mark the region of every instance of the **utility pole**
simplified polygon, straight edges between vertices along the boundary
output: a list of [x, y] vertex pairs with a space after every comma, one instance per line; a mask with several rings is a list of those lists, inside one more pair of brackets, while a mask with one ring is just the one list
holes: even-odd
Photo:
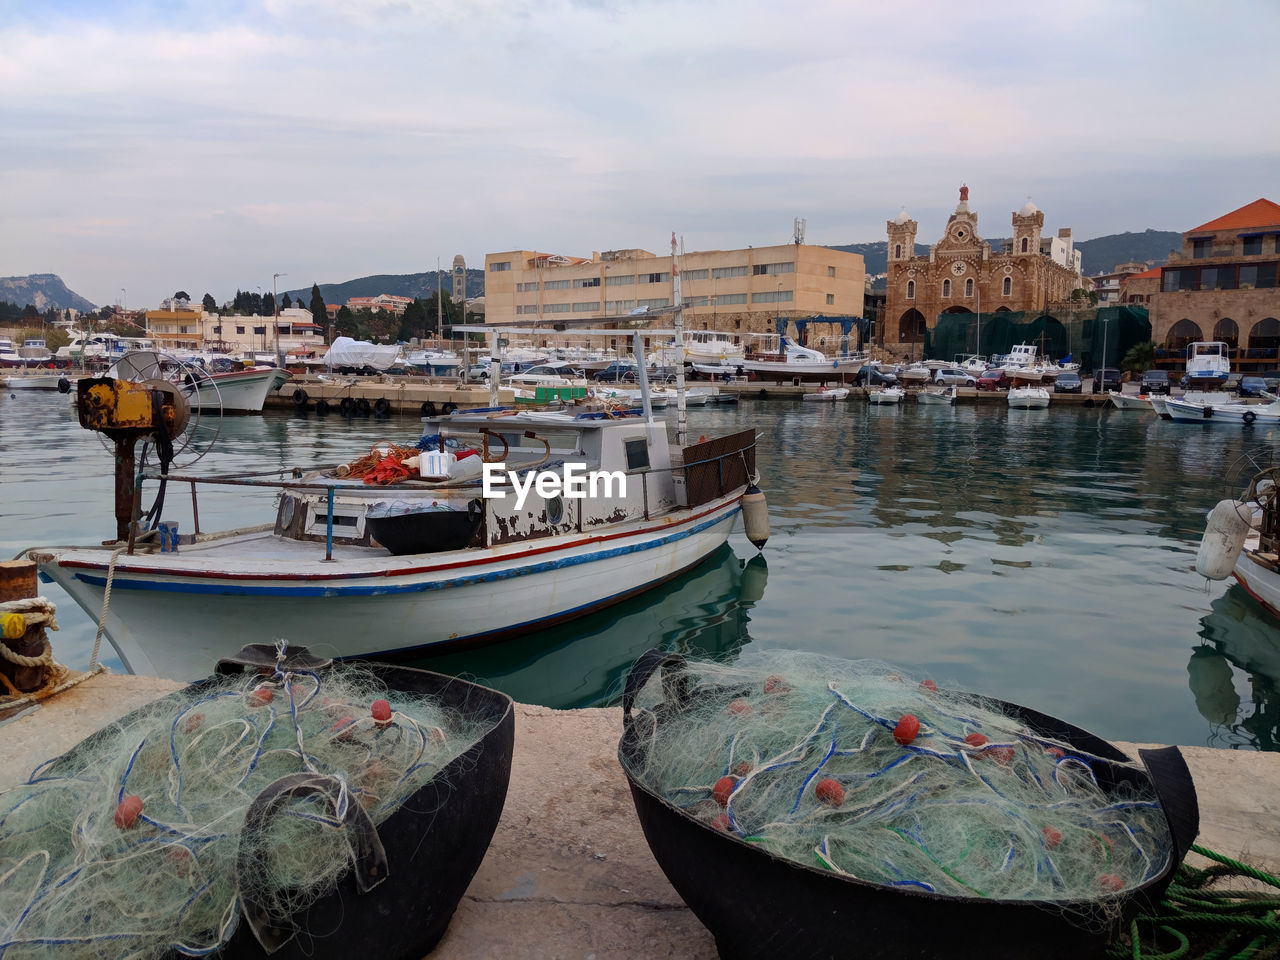
[[[687, 413], [685, 387], [684, 352], [681, 283], [679, 272], [676, 235], [673, 230], [671, 240], [673, 309], [673, 323], [677, 353], [677, 363], [676, 380], [678, 416], [677, 423], [677, 442], [681, 448], [685, 447], [687, 436]], [[638, 362], [642, 364], [646, 361], [643, 357], [637, 357]]]
[[273, 273], [273, 329], [274, 333], [273, 340], [275, 348], [277, 364], [278, 368], [283, 368], [284, 364], [283, 357], [280, 350], [278, 317], [279, 313], [277, 285], [277, 279], [282, 276], [287, 276], [287, 273]]

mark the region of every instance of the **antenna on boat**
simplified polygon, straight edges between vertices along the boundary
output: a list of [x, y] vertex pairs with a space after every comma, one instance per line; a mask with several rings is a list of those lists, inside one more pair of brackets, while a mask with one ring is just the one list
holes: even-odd
[[685, 445], [687, 436], [687, 425], [686, 390], [684, 366], [685, 341], [683, 327], [681, 286], [676, 235], [673, 230], [671, 238], [673, 310], [673, 325], [678, 353], [676, 376], [677, 402], [677, 442], [682, 449]]

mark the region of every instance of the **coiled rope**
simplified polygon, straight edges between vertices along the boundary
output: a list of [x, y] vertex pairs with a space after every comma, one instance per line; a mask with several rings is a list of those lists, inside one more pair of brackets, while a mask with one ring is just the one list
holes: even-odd
[[[1215, 863], [1203, 870], [1185, 864], [1179, 867], [1156, 912], [1139, 916], [1130, 923], [1127, 943], [1119, 942], [1107, 954], [1114, 960], [1258, 960], [1280, 956], [1280, 878], [1195, 844], [1190, 849]], [[1272, 890], [1211, 888], [1215, 884], [1227, 878], [1254, 881]]]

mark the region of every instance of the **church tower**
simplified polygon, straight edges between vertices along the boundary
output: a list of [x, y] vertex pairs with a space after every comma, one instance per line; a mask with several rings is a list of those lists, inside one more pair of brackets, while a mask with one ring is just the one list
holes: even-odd
[[913, 257], [918, 223], [910, 219], [904, 207], [893, 220], [887, 221], [888, 245], [888, 261], [890, 265], [906, 261]]
[[1014, 229], [1013, 252], [1014, 256], [1027, 255], [1038, 255], [1040, 251], [1040, 242], [1044, 221], [1044, 214], [1029, 199], [1012, 217], [1012, 225]]
[[459, 254], [454, 256], [452, 267], [452, 288], [451, 299], [456, 303], [466, 302], [466, 270], [464, 257]]

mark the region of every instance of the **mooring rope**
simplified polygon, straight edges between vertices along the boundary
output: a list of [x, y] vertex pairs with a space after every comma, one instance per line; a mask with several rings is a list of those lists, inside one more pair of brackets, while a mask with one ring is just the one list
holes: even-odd
[[123, 544], [114, 550], [109, 561], [103, 603], [99, 619], [88, 672], [92, 674], [98, 672], [99, 668], [98, 659], [104, 630], [105, 620], [109, 606], [117, 560], [119, 555], [128, 548]]

